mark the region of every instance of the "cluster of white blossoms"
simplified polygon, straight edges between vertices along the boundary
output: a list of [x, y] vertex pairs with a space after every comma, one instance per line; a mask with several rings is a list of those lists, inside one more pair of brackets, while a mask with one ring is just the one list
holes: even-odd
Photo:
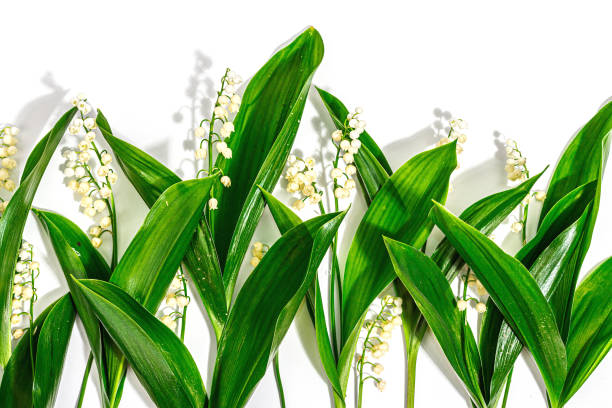
[[[463, 145], [467, 142], [467, 135], [462, 132], [468, 128], [467, 123], [462, 119], [454, 119], [449, 121], [450, 127], [448, 135], [442, 138], [436, 143], [436, 148], [441, 146], [452, 142], [456, 140], [457, 142], [456, 149], [458, 155], [464, 151]], [[459, 162], [458, 165], [459, 168]]]
[[[241, 98], [236, 92], [238, 87], [242, 82], [242, 78], [233, 71], [228, 68], [221, 80], [221, 87], [217, 94], [214, 110], [210, 119], [203, 119], [198, 127], [194, 129], [194, 135], [198, 143], [198, 147], [195, 152], [195, 156], [196, 160], [205, 160], [208, 156], [208, 170], [202, 170], [198, 171], [198, 176], [202, 173], [208, 175], [212, 174], [215, 169], [213, 166], [213, 145], [219, 155], [227, 159], [232, 159], [232, 150], [228, 146], [226, 140], [230, 138], [234, 130], [234, 124], [230, 119], [230, 114], [234, 114], [238, 112], [241, 102]], [[218, 203], [217, 198], [211, 197], [208, 204], [209, 210], [214, 210], [218, 208]], [[221, 184], [228, 189], [231, 185], [230, 177], [223, 175], [220, 180]]]
[[12, 157], [16, 154], [18, 150], [16, 146], [18, 140], [16, 136], [19, 134], [19, 128], [12, 126], [5, 126], [0, 131], [0, 190], [4, 189], [8, 191], [13, 191], [16, 187], [15, 182], [10, 178], [12, 170], [16, 167], [17, 163]]
[[177, 320], [183, 316], [184, 312], [181, 312], [180, 309], [184, 309], [190, 304], [190, 299], [187, 293], [185, 276], [179, 271], [171, 283], [167, 294], [164, 301], [164, 305], [161, 309], [162, 311], [162, 315], [160, 319], [166, 326], [172, 330], [175, 330], [177, 326]]
[[[366, 331], [361, 355], [357, 355], [356, 369], [360, 378], [360, 383], [370, 378], [374, 381], [377, 388], [382, 391], [386, 388], [386, 382], [380, 377], [385, 368], [378, 360], [384, 356], [389, 350], [389, 345], [388, 341], [392, 336], [392, 331], [397, 327], [402, 326], [402, 298], [389, 295], [380, 300], [380, 310], [375, 309], [370, 311], [374, 317], [366, 321], [362, 330]], [[364, 377], [364, 371], [367, 368], [372, 373]]]
[[286, 190], [290, 193], [300, 195], [292, 204], [292, 207], [298, 211], [303, 209], [307, 203], [316, 205], [321, 201], [323, 192], [317, 188], [316, 183], [317, 173], [315, 169], [316, 161], [311, 157], [303, 159], [299, 158], [294, 155], [290, 155], [288, 159], [288, 167], [284, 177], [288, 180]]
[[269, 246], [258, 241], [253, 244], [252, 249], [252, 257], [250, 261], [251, 266], [256, 267], [262, 259], [265, 254], [268, 250]]
[[[33, 260], [33, 249], [31, 244], [24, 240], [18, 254], [18, 260], [15, 268], [12, 305], [11, 325], [13, 329], [12, 335], [14, 339], [18, 339], [24, 335], [24, 321], [31, 323], [33, 317], [32, 315], [33, 305], [37, 298], [34, 284], [39, 272], [39, 263]], [[29, 317], [24, 320], [24, 316]]]
[[[505, 169], [507, 174], [507, 177], [510, 182], [521, 182], [526, 181], [529, 177], [529, 172], [527, 165], [526, 158], [518, 148], [516, 142], [511, 139], [507, 139], [505, 144], [507, 157]], [[526, 219], [526, 209], [527, 209], [532, 196], [538, 201], [544, 201], [546, 197], [545, 191], [537, 191], [527, 195], [523, 200], [520, 207], [522, 215], [520, 219], [513, 222], [510, 228], [512, 232], [519, 233], [524, 230]]]
[[[355, 189], [356, 184], [352, 177], [357, 171], [354, 162], [354, 155], [357, 154], [361, 146], [361, 142], [358, 137], [365, 131], [366, 121], [359, 119], [363, 111], [362, 107], [357, 107], [354, 112], [348, 114], [344, 124], [344, 130], [337, 130], [332, 133], [332, 139], [337, 149], [337, 154], [333, 169], [331, 170], [330, 175], [334, 183], [334, 196], [338, 199], [349, 198], [351, 190]], [[344, 162], [344, 168], [339, 167], [340, 159]]]
[[[96, 122], [94, 117], [88, 115], [92, 110], [84, 95], [79, 95], [71, 101], [79, 109], [80, 117], [74, 119], [68, 129], [69, 134], [82, 137], [78, 144], [78, 149], [64, 151], [63, 155], [66, 160], [64, 167], [64, 174], [68, 179], [68, 187], [81, 196], [80, 205], [84, 213], [93, 219], [98, 219], [97, 223], [89, 229], [92, 245], [97, 248], [101, 246], [102, 242], [101, 235], [105, 232], [112, 233], [112, 207], [114, 200], [112, 189], [112, 185], [117, 182], [118, 176], [111, 166], [112, 156], [105, 150], [100, 151], [95, 144], [96, 132]], [[96, 165], [90, 165], [92, 158]]]
[[[457, 308], [461, 311], [465, 311], [469, 305], [473, 305], [474, 309], [480, 314], [484, 313], [487, 309], [484, 302], [477, 298], [464, 296], [464, 298], [458, 297], [457, 304]], [[467, 285], [481, 297], [487, 296], [487, 292], [481, 282], [477, 279], [475, 275], [468, 270], [468, 272], [462, 276], [463, 281], [467, 280]]]

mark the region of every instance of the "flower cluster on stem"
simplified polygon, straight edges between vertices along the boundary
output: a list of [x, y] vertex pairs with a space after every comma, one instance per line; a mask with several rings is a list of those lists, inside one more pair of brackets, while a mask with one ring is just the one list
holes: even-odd
[[[71, 101], [79, 110], [79, 117], [75, 118], [69, 127], [68, 132], [72, 135], [82, 137], [78, 144], [78, 148], [65, 150], [63, 154], [66, 160], [64, 167], [64, 174], [68, 179], [68, 187], [81, 196], [80, 205], [84, 213], [92, 219], [99, 219], [97, 223], [90, 228], [89, 232], [93, 246], [99, 248], [102, 244], [102, 235], [107, 232], [113, 237], [114, 249], [116, 249], [116, 222], [115, 202], [112, 187], [118, 180], [118, 175], [111, 166], [112, 157], [107, 150], [100, 150], [95, 143], [96, 133], [96, 126], [95, 115], [90, 115], [92, 109], [84, 95], [79, 95]], [[116, 263], [116, 250], [113, 254], [114, 265]], [[92, 159], [96, 163], [91, 165]]]
[[380, 376], [384, 370], [384, 366], [378, 361], [389, 349], [388, 340], [391, 338], [393, 329], [402, 325], [401, 312], [402, 314], [402, 299], [398, 297], [387, 296], [380, 300], [380, 304], [379, 309], [371, 308], [370, 313], [374, 316], [365, 322], [363, 328], [365, 335], [362, 345], [362, 353], [356, 357], [356, 368], [359, 379], [358, 406], [361, 407], [363, 388], [363, 384], [370, 378], [381, 392], [386, 388], [386, 382]]
[[40, 267], [38, 262], [34, 260], [33, 253], [33, 248], [31, 244], [24, 240], [19, 251], [14, 276], [11, 323], [14, 329], [12, 335], [14, 339], [18, 339], [22, 337], [24, 333], [23, 321], [27, 321], [31, 328], [33, 320], [33, 308], [37, 298], [35, 280], [38, 276]]
[[262, 259], [265, 254], [268, 250], [269, 246], [258, 241], [253, 244], [252, 249], [252, 257], [250, 261], [251, 266], [256, 267]]
[[181, 340], [184, 340], [185, 323], [187, 308], [190, 302], [190, 298], [187, 293], [187, 282], [185, 276], [181, 268], [171, 283], [167, 294], [164, 301], [164, 305], [161, 309], [162, 315], [160, 319], [167, 327], [174, 331], [177, 327], [177, 321], [180, 317], [182, 319]]
[[[18, 151], [16, 145], [18, 141], [17, 136], [20, 132], [19, 128], [12, 126], [5, 126], [0, 129], [0, 190], [4, 189], [10, 192], [16, 188], [16, 183], [10, 178], [11, 172], [17, 165], [16, 161], [12, 158]], [[2, 205], [0, 205], [0, 212], [6, 207], [5, 201], [2, 199]]]
[[288, 161], [289, 166], [286, 171], [285, 176], [287, 180], [287, 184], [286, 191], [300, 196], [292, 203], [292, 207], [298, 211], [303, 209], [307, 203], [316, 205], [320, 203], [324, 192], [318, 188], [316, 183], [317, 173], [315, 169], [316, 162], [311, 156], [304, 159], [297, 157], [294, 155], [290, 155]]
[[357, 154], [361, 146], [361, 142], [358, 137], [364, 132], [367, 123], [359, 117], [363, 112], [362, 107], [357, 107], [354, 112], [348, 113], [344, 123], [343, 129], [338, 129], [332, 133], [332, 139], [333, 143], [336, 148], [336, 154], [330, 174], [334, 184], [334, 195], [336, 203], [338, 199], [344, 199], [350, 197], [350, 192], [355, 189], [356, 184], [352, 176], [356, 174], [357, 170], [354, 164], [354, 155]]
[[[449, 143], [457, 140], [456, 151], [458, 155], [462, 153], [464, 149], [463, 146], [467, 141], [467, 136], [464, 132], [468, 127], [467, 122], [460, 118], [450, 120], [449, 125], [450, 125], [448, 134], [440, 139], [436, 144], [436, 148]], [[454, 186], [450, 185], [448, 190], [452, 191], [453, 187]], [[459, 161], [457, 164], [457, 168], [461, 167], [460, 166]]]
[[[458, 296], [457, 303], [457, 308], [461, 311], [465, 311], [471, 304], [473, 307], [480, 315], [486, 311], [486, 305], [480, 298], [481, 298], [487, 295], [487, 291], [482, 284], [469, 269], [459, 278], [463, 281], [463, 294]], [[478, 294], [479, 298], [468, 296], [468, 287], [469, 287]]]
[[[196, 160], [204, 160], [208, 159], [208, 167], [198, 171], [197, 178], [202, 174], [206, 176], [211, 175], [216, 171], [222, 171], [215, 167], [213, 157], [214, 153], [213, 148], [222, 156], [226, 159], [232, 159], [232, 151], [226, 142], [230, 137], [234, 130], [234, 124], [230, 119], [230, 114], [234, 114], [238, 112], [241, 102], [241, 98], [237, 93], [237, 87], [242, 82], [242, 78], [233, 71], [227, 68], [221, 80], [221, 85], [217, 94], [217, 98], [210, 119], [206, 118], [201, 121], [198, 127], [194, 129], [194, 136], [199, 141], [195, 153]], [[216, 198], [211, 197], [208, 204], [208, 208], [210, 211], [218, 209], [218, 202]], [[222, 175], [220, 181], [223, 186], [227, 188], [231, 186], [230, 176]]]
[[[526, 180], [530, 177], [526, 162], [526, 158], [518, 148], [515, 140], [507, 139], [505, 144], [507, 159], [505, 168], [509, 182], [522, 182]], [[526, 223], [528, 215], [528, 209], [532, 195], [538, 201], [542, 201], [546, 198], [546, 194], [540, 190], [536, 192], [530, 192], [521, 202], [519, 210], [519, 218], [514, 221], [511, 225], [511, 231], [515, 233], [521, 233], [522, 237], [523, 245], [526, 244]]]

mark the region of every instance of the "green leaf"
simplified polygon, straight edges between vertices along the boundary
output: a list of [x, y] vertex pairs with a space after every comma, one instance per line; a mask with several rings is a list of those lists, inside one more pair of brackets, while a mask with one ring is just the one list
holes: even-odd
[[612, 303], [609, 296], [612, 292], [612, 259], [611, 257], [592, 271], [577, 288], [571, 316], [571, 325], [567, 345], [568, 366], [569, 368], [563, 393], [563, 403], [567, 402], [582, 385], [606, 355], [612, 346]]
[[33, 388], [33, 406], [38, 407], [53, 407], [62, 374], [64, 362], [75, 319], [75, 309], [71, 298], [65, 296], [57, 302], [43, 323], [38, 337]]
[[[554, 292], [551, 285], [552, 281], [548, 281], [544, 278], [552, 273], [561, 273], [560, 277], [571, 272], [575, 266], [576, 256], [583, 236], [587, 231], [587, 218], [590, 213], [590, 204], [594, 198], [596, 183], [592, 182], [577, 188], [557, 202], [544, 219], [536, 235], [515, 256], [531, 272], [549, 302]], [[491, 299], [489, 299], [480, 334], [480, 345], [486, 396], [491, 402], [500, 390], [504, 380], [521, 350], [522, 346], [512, 331], [504, 321], [503, 317]], [[555, 289], [559, 282], [555, 280]]]
[[[35, 320], [31, 330], [27, 329], [17, 345], [4, 371], [0, 388], [0, 406], [14, 408], [31, 408], [33, 404], [33, 397], [44, 406], [52, 406], [54, 398], [60, 378], [67, 346], [74, 321], [74, 310], [68, 294], [49, 305]], [[33, 365], [37, 366], [35, 375], [32, 371]], [[34, 384], [34, 377], [36, 377], [36, 392]], [[39, 372], [38, 365], [40, 361], [41, 367]], [[35, 361], [30, 360], [33, 355]], [[46, 379], [40, 376], [48, 376]], [[31, 344], [34, 349], [30, 349]]]
[[433, 217], [436, 224], [443, 232], [477, 276], [507, 321], [531, 352], [545, 382], [553, 408], [557, 407], [567, 368], [567, 364], [564, 345], [559, 333], [552, 310], [534, 279], [520, 262], [503, 251], [484, 235], [454, 216], [436, 202], [433, 211]]
[[[343, 401], [344, 399], [342, 390], [330, 339], [324, 312], [320, 289], [317, 278], [315, 278], [314, 287], [314, 291], [310, 289], [306, 298], [308, 303], [309, 309], [315, 330], [317, 345], [323, 367], [337, 398]], [[263, 195], [277, 226], [282, 235], [302, 222], [300, 218], [288, 207], [278, 200], [271, 194], [265, 190], [261, 189]]]
[[[198, 227], [194, 238], [183, 260], [206, 309], [218, 339], [227, 318], [227, 308], [221, 270], [209, 227], [202, 218]], [[152, 207], [163, 191], [172, 185], [181, 181], [179, 177], [152, 157], [136, 147], [113, 136], [110, 126], [102, 113], [98, 110], [97, 123], [104, 137], [116, 156], [119, 164], [122, 169], [148, 206]]]
[[[546, 170], [545, 170], [515, 187], [501, 192], [490, 195], [478, 201], [470, 206], [462, 212], [459, 218], [475, 228], [485, 235], [491, 234], [499, 224], [507, 218], [510, 214], [530, 192], [536, 182]], [[456, 250], [446, 237], [440, 243], [432, 255], [432, 259], [441, 269], [449, 282], [453, 280], [465, 264]]]
[[171, 282], [175, 276], [199, 222], [209, 195], [210, 188], [217, 175], [205, 178], [180, 182], [169, 187], [157, 200], [111, 276], [110, 281], [120, 287], [152, 313], [156, 311], [164, 297]]
[[394, 278], [395, 274], [384, 246], [383, 235], [418, 247], [422, 246], [429, 234], [433, 224], [427, 219], [432, 206], [431, 199], [442, 200], [446, 198], [450, 175], [456, 167], [455, 143], [447, 145], [416, 155], [395, 172], [383, 186], [372, 202], [361, 221], [349, 251], [344, 275], [342, 309], [342, 338], [345, 343], [370, 305], [378, 295]]
[[101, 331], [99, 321], [87, 301], [80, 292], [74, 290], [74, 283], [71, 276], [81, 279], [87, 278], [92, 279], [108, 280], [110, 276], [110, 268], [99, 252], [94, 248], [86, 234], [75, 224], [61, 215], [51, 212], [34, 209], [33, 211], [47, 232], [71, 292], [72, 298], [83, 324], [100, 376], [100, 386], [103, 391], [104, 405], [107, 404], [114, 388], [117, 387], [122, 377], [109, 378], [109, 371], [107, 367], [113, 372], [121, 365], [121, 357], [105, 332]]
[[[269, 361], [275, 353], [278, 346], [315, 276], [318, 267], [346, 213], [336, 213], [319, 216], [300, 224], [283, 235], [269, 250], [247, 280], [238, 295], [229, 317], [219, 344], [211, 391], [210, 407], [236, 408], [244, 406], [255, 387], [264, 374]], [[258, 333], [258, 336], [245, 336], [245, 333]]]
[[219, 200], [219, 208], [212, 216], [211, 227], [223, 272], [227, 302], [231, 300], [239, 270], [264, 207], [264, 201], [258, 186], [270, 191], [276, 184], [285, 165], [298, 129], [313, 75], [323, 56], [323, 42], [318, 32], [311, 26], [297, 37], [293, 42], [276, 53], [255, 75], [249, 82], [242, 99], [241, 108], [234, 121], [235, 131], [227, 143], [233, 152], [233, 158], [228, 160], [219, 154], [216, 165], [232, 180], [232, 187], [228, 189], [216, 185], [214, 195]]
[[560, 283], [551, 301], [551, 305], [556, 316], [562, 338], [566, 340], [570, 325], [570, 318], [575, 289], [577, 282], [581, 265], [590, 245], [592, 235], [599, 207], [602, 177], [609, 151], [610, 137], [612, 130], [612, 102], [609, 102], [574, 136], [561, 157], [553, 174], [547, 193], [547, 198], [544, 203], [540, 218], [541, 223], [556, 203], [577, 187], [595, 180], [598, 183], [589, 221], [588, 230], [583, 239], [580, 250], [573, 268]]
[[5, 366], [11, 354], [11, 339], [10, 320], [13, 285], [13, 277], [19, 249], [21, 244], [24, 227], [37, 189], [51, 157], [75, 114], [77, 108], [72, 108], [61, 117], [46, 137], [45, 149], [35, 149], [36, 161], [36, 166], [27, 166], [26, 170], [28, 174], [14, 194], [0, 221], [0, 265], [0, 282], [6, 283], [0, 286], [0, 368]]
[[146, 391], [157, 406], [182, 408], [187, 407], [202, 408], [206, 401], [205, 388], [195, 362], [187, 349], [177, 336], [139, 303], [120, 288], [110, 283], [97, 280], [75, 280], [76, 287], [88, 301], [107, 331], [126, 357]]
[[[382, 186], [393, 172], [387, 160], [382, 151], [370, 135], [365, 131], [359, 136], [362, 146], [359, 151], [355, 156], [355, 163], [358, 170], [358, 177], [364, 189], [365, 200], [369, 204]], [[319, 94], [322, 99], [327, 110], [331, 117], [333, 122], [337, 129], [341, 130], [345, 130], [345, 121], [349, 111], [341, 101], [330, 93], [316, 87]]]
[[[487, 341], [487, 336], [481, 334], [481, 353], [484, 367], [486, 362], [489, 366], [484, 374], [485, 387], [489, 387], [492, 400], [497, 396], [521, 351], [523, 346], [492, 301], [487, 303], [487, 314], [484, 320], [482, 332], [488, 331], [497, 332], [488, 328], [492, 324], [500, 325], [496, 341]], [[530, 272], [546, 299], [550, 301], [560, 281], [571, 267], [583, 236], [588, 217], [588, 210], [583, 215], [569, 227], [554, 239], [552, 243], [543, 251], [530, 268]]]
[[472, 331], [465, 319], [465, 314], [458, 310], [455, 298], [449, 283], [439, 267], [427, 256], [411, 246], [385, 237], [385, 243], [396, 273], [427, 321], [450, 363], [468, 390], [474, 403], [480, 407], [487, 407], [479, 386], [480, 364], [479, 352]]

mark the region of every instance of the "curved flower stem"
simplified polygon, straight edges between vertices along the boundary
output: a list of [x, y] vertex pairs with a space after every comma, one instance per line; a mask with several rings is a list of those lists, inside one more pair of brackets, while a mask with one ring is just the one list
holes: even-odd
[[273, 359], [273, 369], [279, 395], [280, 403], [281, 408], [285, 408], [286, 407], [283, 388], [282, 382], [280, 374], [279, 362], [278, 351]]
[[92, 364], [93, 360], [93, 353], [90, 352], [90, 353], [83, 376], [82, 382], [79, 395], [77, 406], [77, 408], [81, 408], [82, 406], [88, 379]]
[[512, 377], [513, 372], [513, 368], [512, 368], [509, 373], [506, 380], [506, 385], [505, 387], [503, 400], [502, 404], [502, 408], [505, 408], [506, 406], [507, 401], [509, 393], [510, 385]]
[[[186, 316], [188, 304], [187, 306], [184, 306], [183, 311], [181, 317], [181, 329], [180, 336], [181, 342], [184, 342], [184, 339], [186, 327]], [[182, 277], [184, 296], [187, 297], [187, 284], [182, 266], [181, 265], [180, 269]]]

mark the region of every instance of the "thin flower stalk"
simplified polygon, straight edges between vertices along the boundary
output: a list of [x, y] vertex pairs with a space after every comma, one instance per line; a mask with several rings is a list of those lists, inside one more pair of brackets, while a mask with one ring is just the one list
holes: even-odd
[[178, 325], [177, 321], [181, 318], [181, 326], [180, 335], [181, 341], [184, 341], [186, 326], [186, 320], [187, 308], [191, 300], [188, 294], [186, 277], [181, 268], [171, 283], [167, 294], [164, 301], [164, 305], [160, 308], [162, 315], [159, 319], [169, 328], [174, 331], [176, 330]]

